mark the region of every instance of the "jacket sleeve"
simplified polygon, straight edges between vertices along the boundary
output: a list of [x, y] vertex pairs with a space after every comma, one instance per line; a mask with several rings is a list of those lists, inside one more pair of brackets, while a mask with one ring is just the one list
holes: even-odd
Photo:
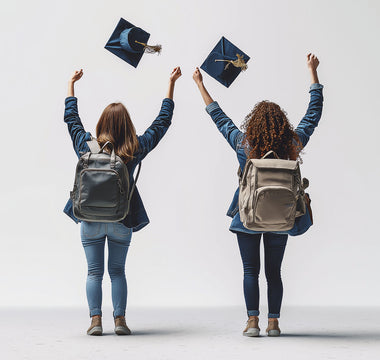
[[228, 142], [232, 148], [236, 151], [237, 145], [238, 140], [243, 134], [236, 126], [230, 118], [225, 114], [216, 101], [214, 101], [206, 107], [207, 114], [209, 114], [219, 130]]
[[138, 136], [139, 146], [139, 152], [138, 156], [140, 161], [151, 151], [154, 149], [163, 137], [171, 124], [172, 115], [173, 115], [174, 104], [173, 99], [165, 98], [162, 103], [161, 109], [158, 116], [153, 122], [149, 128], [145, 131], [143, 135]]
[[309, 92], [310, 92], [310, 100], [308, 108], [305, 115], [302, 119], [299, 124], [295, 130], [304, 148], [305, 147], [318, 124], [321, 117], [323, 105], [323, 95], [322, 93], [323, 85], [315, 83], [311, 85]]
[[68, 130], [72, 140], [74, 149], [79, 159], [81, 152], [86, 152], [89, 150], [88, 146], [86, 142], [91, 140], [91, 134], [85, 131], [81, 121], [79, 117], [76, 97], [67, 97], [65, 100], [65, 107], [64, 120], [68, 127]]

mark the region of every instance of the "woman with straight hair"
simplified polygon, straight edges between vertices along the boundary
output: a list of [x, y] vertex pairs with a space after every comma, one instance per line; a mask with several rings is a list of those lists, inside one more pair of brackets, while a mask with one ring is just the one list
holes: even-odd
[[[125, 321], [125, 314], [127, 298], [127, 286], [125, 274], [125, 262], [133, 231], [138, 231], [148, 224], [149, 220], [136, 186], [131, 199], [129, 214], [120, 222], [81, 222], [81, 238], [88, 265], [88, 274], [86, 284], [86, 291], [91, 321], [91, 325], [87, 331], [87, 335], [102, 335], [103, 331], [101, 318], [102, 314], [102, 282], [104, 270], [104, 249], [106, 237], [108, 245], [108, 272], [111, 279], [113, 311], [115, 326], [115, 333], [119, 335], [127, 335], [132, 334]], [[97, 141], [100, 147], [110, 141], [115, 152], [126, 164], [129, 174], [130, 187], [132, 188], [134, 183], [133, 174], [136, 167], [144, 158], [151, 151], [155, 148], [170, 126], [174, 107], [173, 97], [175, 81], [181, 76], [181, 69], [177, 66], [170, 75], [168, 91], [163, 101], [159, 114], [148, 129], [141, 136], [137, 136], [135, 128], [127, 110], [122, 103], [113, 103], [107, 106], [101, 115], [96, 127], [96, 133]], [[65, 107], [64, 120], [67, 125], [77, 157], [90, 151], [87, 141], [93, 140], [91, 134], [85, 131], [78, 114], [77, 99], [74, 95], [74, 84], [83, 76], [83, 69], [73, 74], [69, 82], [68, 91], [68, 96], [65, 100]], [[73, 214], [73, 204], [70, 198], [64, 210], [76, 223], [80, 222]]]
[[[306, 145], [321, 117], [323, 100], [322, 90], [324, 86], [318, 83], [317, 68], [320, 62], [314, 54], [307, 54], [307, 63], [311, 76], [310, 99], [309, 105], [305, 115], [294, 131], [285, 113], [277, 104], [267, 101], [262, 101], [256, 104], [253, 109], [246, 117], [242, 127], [245, 131], [241, 132], [208, 93], [203, 83], [202, 75], [197, 67], [194, 73], [193, 78], [199, 89], [206, 106], [206, 110], [222, 134], [236, 153], [240, 167], [244, 169], [247, 159], [255, 158], [261, 158], [271, 150], [275, 152], [280, 159], [295, 160], [299, 157], [300, 152]], [[233, 218], [229, 231], [236, 233], [244, 270], [244, 294], [248, 318], [247, 325], [243, 332], [244, 336], [259, 336], [259, 288], [260, 254], [260, 241], [263, 234], [264, 241], [265, 263], [265, 273], [267, 281], [268, 311], [268, 326], [266, 330], [269, 336], [280, 336], [279, 319], [283, 293], [283, 286], [281, 278], [281, 265], [287, 241], [288, 235], [299, 235], [306, 231], [311, 224], [309, 211], [299, 219], [291, 230], [287, 232], [260, 232], [251, 230], [244, 227], [240, 219], [238, 199], [239, 195], [239, 189], [237, 189], [227, 215]]]

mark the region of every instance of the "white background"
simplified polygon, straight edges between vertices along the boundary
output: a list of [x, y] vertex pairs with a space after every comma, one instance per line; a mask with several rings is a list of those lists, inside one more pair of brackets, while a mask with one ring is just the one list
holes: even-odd
[[[127, 262], [129, 306], [210, 306], [243, 305], [242, 268], [235, 235], [228, 231], [230, 220], [225, 214], [237, 185], [237, 159], [207, 114], [191, 75], [223, 35], [252, 57], [248, 69], [227, 89], [204, 73], [205, 85], [238, 127], [257, 101], [268, 99], [278, 103], [287, 111], [292, 124], [297, 125], [307, 108], [310, 82], [305, 60], [308, 52], [315, 52], [321, 61], [319, 72], [325, 98], [322, 119], [303, 155], [303, 175], [309, 178], [315, 224], [304, 236], [289, 238], [283, 265], [284, 305], [379, 306], [379, 198], [378, 123], [380, 2], [376, 1], [213, 1], [43, 1], [9, 1], [2, 6], [0, 18], [2, 54], [1, 58], [1, 199], [0, 306], [85, 306], [86, 262], [79, 235], [79, 227], [62, 212], [73, 183], [76, 159], [63, 117], [68, 80], [74, 70], [84, 68], [84, 76], [76, 85], [80, 116], [87, 130], [92, 132], [104, 107], [114, 101], [122, 101], [127, 107], [140, 134], [155, 119], [166, 91], [168, 76], [174, 66], [181, 65], [183, 75], [176, 84], [173, 124], [159, 146], [144, 160], [139, 188], [152, 224], [133, 235]], [[164, 45], [161, 56], [145, 54], [136, 70], [103, 48], [121, 16], [151, 33], [150, 43]], [[110, 304], [109, 279], [105, 273], [104, 304]], [[265, 278], [262, 271], [262, 297], [265, 304]]]

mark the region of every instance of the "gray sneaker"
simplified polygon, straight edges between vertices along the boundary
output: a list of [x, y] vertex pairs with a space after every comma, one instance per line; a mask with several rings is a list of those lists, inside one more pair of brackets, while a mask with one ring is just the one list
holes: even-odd
[[102, 326], [102, 322], [101, 317], [100, 315], [96, 315], [92, 317], [91, 324], [88, 330], [87, 331], [87, 335], [93, 335], [97, 336], [102, 335], [103, 331]]
[[117, 335], [131, 335], [131, 331], [126, 324], [125, 317], [123, 316], [118, 316], [114, 319], [115, 323], [115, 328], [114, 330]]
[[253, 337], [258, 337], [259, 335], [260, 329], [258, 325], [259, 319], [258, 317], [253, 317], [255, 318], [248, 319], [246, 328], [244, 329], [243, 334], [244, 336]]
[[266, 330], [268, 336], [280, 336], [281, 332], [278, 323], [278, 319], [274, 319], [272, 320], [268, 320], [268, 326]]

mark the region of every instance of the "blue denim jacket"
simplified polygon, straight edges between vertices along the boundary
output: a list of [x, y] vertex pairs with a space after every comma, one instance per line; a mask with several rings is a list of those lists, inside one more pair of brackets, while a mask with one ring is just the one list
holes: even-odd
[[[241, 170], [244, 169], [247, 158], [242, 144], [245, 134], [240, 131], [229, 117], [222, 111], [217, 102], [214, 101], [206, 107], [206, 110], [222, 134], [236, 153]], [[308, 142], [310, 137], [317, 126], [322, 114], [323, 99], [322, 90], [324, 85], [318, 84], [312, 84], [310, 88], [310, 102], [306, 113], [295, 130], [304, 148]], [[239, 187], [235, 192], [232, 202], [227, 212], [227, 216], [233, 217], [229, 230], [233, 232], [260, 233], [256, 231], [250, 230], [244, 227], [240, 219], [238, 202], [239, 192]], [[308, 212], [304, 215], [297, 218], [294, 227], [290, 230], [286, 232], [276, 232], [279, 233], [285, 233], [293, 236], [302, 234], [308, 230], [311, 225], [309, 213]]]
[[[130, 180], [131, 187], [133, 183], [133, 173], [136, 167], [145, 157], [148, 153], [154, 149], [165, 134], [168, 128], [171, 124], [172, 115], [173, 115], [174, 104], [173, 99], [165, 98], [162, 103], [160, 113], [143, 135], [137, 137], [139, 145], [137, 152], [134, 155], [134, 159], [126, 164], [129, 172]], [[65, 107], [64, 120], [67, 125], [73, 144], [74, 149], [78, 158], [81, 156], [81, 153], [90, 151], [86, 141], [91, 140], [91, 134], [85, 131], [79, 116], [76, 97], [67, 97], [65, 100]], [[126, 227], [131, 228], [136, 232], [148, 224], [149, 220], [138, 190], [136, 185], [131, 201], [130, 212], [122, 222]], [[73, 205], [71, 199], [69, 199], [63, 211], [77, 223], [81, 221], [73, 215]]]

